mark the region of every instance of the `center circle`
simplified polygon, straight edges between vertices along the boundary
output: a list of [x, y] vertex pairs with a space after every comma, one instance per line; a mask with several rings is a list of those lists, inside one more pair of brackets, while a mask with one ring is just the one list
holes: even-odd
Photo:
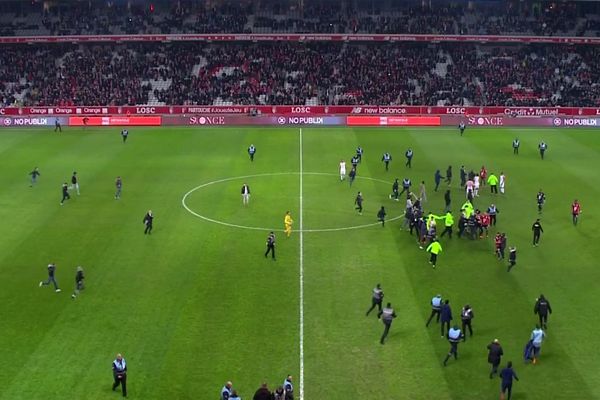
[[[205, 221], [234, 228], [250, 230], [283, 232], [283, 229], [272, 228], [268, 227], [252, 226], [232, 223], [208, 217], [193, 210], [187, 203], [190, 196], [195, 192], [214, 185], [235, 181], [241, 181], [254, 178], [300, 175], [300, 172], [281, 172], [277, 173], [267, 173], [239, 176], [220, 179], [208, 182], [193, 188], [184, 194], [181, 202], [183, 207], [191, 214]], [[380, 225], [380, 221], [371, 223], [342, 227], [314, 229], [294, 229], [295, 232], [334, 232], [360, 229]], [[332, 173], [310, 172], [303, 172], [302, 176], [324, 176], [339, 177], [339, 175]], [[386, 184], [391, 186], [392, 182], [387, 181], [375, 178], [357, 176], [355, 180], [366, 180]], [[395, 221], [403, 217], [403, 214], [386, 219], [387, 222]], [[348, 185], [347, 181], [340, 184]]]

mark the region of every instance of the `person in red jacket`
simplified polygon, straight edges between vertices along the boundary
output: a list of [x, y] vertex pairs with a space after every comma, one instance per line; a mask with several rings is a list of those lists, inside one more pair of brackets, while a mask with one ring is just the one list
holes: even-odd
[[486, 184], [488, 175], [487, 170], [485, 167], [486, 166], [482, 166], [479, 174], [480, 176], [481, 185], [483, 186]]
[[577, 225], [578, 219], [578, 217], [581, 212], [581, 207], [577, 199], [575, 199], [571, 206], [572, 212], [572, 220], [574, 225]]

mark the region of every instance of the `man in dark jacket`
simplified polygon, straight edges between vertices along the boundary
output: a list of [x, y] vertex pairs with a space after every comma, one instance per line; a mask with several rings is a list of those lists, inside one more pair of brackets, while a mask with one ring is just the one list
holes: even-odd
[[470, 336], [472, 337], [473, 335], [472, 324], [472, 320], [474, 317], [474, 313], [469, 304], [465, 305], [461, 311], [462, 330], [463, 334], [463, 341], [466, 341], [466, 335], [467, 331], [466, 329], [468, 328]]
[[[518, 381], [519, 380], [516, 374], [512, 368], [512, 362], [509, 361], [506, 368], [501, 371], [500, 376], [502, 380], [501, 387], [501, 400], [510, 400], [511, 397], [513, 378]], [[507, 397], [504, 396], [505, 392], [507, 392]]]
[[440, 312], [441, 328], [441, 337], [444, 338], [446, 333], [449, 331], [450, 327], [450, 322], [453, 320], [451, 308], [449, 304], [449, 300], [445, 300], [443, 306], [442, 304]]
[[540, 327], [547, 330], [547, 325], [548, 313], [552, 314], [552, 310], [549, 302], [542, 293], [536, 301], [534, 308], [534, 313], [539, 315]]
[[262, 383], [261, 387], [256, 391], [253, 397], [253, 400], [271, 400], [273, 397], [267, 386], [267, 383]]
[[489, 375], [490, 379], [492, 379], [494, 375], [498, 373], [498, 367], [501, 361], [501, 358], [503, 354], [503, 350], [498, 340], [499, 339], [494, 339], [494, 341], [487, 346], [488, 352], [488, 362], [493, 366]]

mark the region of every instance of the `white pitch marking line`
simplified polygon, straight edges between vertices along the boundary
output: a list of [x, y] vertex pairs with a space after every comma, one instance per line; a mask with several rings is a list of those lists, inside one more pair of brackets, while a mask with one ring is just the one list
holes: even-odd
[[300, 184], [299, 195], [299, 275], [299, 288], [300, 292], [299, 307], [299, 374], [299, 399], [304, 400], [304, 277], [303, 254], [303, 180], [303, 155], [302, 128], [299, 129], [299, 180]]
[[[251, 230], [283, 232], [283, 229], [259, 227], [249, 226], [229, 223], [207, 217], [192, 210], [186, 203], [187, 198], [194, 192], [205, 187], [220, 183], [236, 180], [240, 180], [248, 178], [270, 176], [293, 175], [300, 174], [297, 172], [281, 172], [279, 173], [267, 173], [225, 178], [205, 183], [192, 189], [185, 193], [181, 201], [182, 205], [188, 212], [197, 217], [206, 221], [224, 226], [235, 228]], [[379, 221], [374, 223], [337, 228], [307, 229], [301, 230], [306, 233], [331, 232], [335, 232], [360, 229], [380, 225]], [[303, 172], [303, 175], [332, 176], [338, 176], [338, 174], [317, 172]], [[357, 176], [357, 179], [364, 179], [387, 184], [392, 184], [390, 182], [375, 178]], [[389, 222], [397, 220], [403, 217], [403, 214], [386, 220]]]

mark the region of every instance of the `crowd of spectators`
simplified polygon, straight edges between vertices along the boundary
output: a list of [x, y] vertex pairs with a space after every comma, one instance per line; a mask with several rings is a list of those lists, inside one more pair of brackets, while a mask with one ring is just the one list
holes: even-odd
[[466, 44], [370, 43], [330, 43], [267, 42], [250, 44], [236, 43], [209, 44], [199, 43], [103, 45], [3, 46], [0, 61], [0, 104], [5, 105], [124, 105], [147, 104], [324, 104], [436, 105], [581, 106], [600, 106], [600, 49], [594, 46], [521, 45], [501, 46]]
[[280, 0], [265, 0], [257, 3], [247, 0], [216, 2], [197, 0], [142, 2], [122, 2], [91, 0], [87, 2], [67, 3], [34, 2], [17, 5], [10, 3], [0, 4], [0, 35], [7, 36], [28, 34], [35, 35], [125, 34], [238, 33], [366, 33], [397, 34], [521, 34], [550, 36], [561, 35], [593, 36], [597, 34], [600, 9], [592, 4], [569, 2], [519, 2], [508, 0], [494, 0], [487, 2], [452, 2], [444, 0], [425, 2], [415, 1], [374, 3], [370, 1]]

